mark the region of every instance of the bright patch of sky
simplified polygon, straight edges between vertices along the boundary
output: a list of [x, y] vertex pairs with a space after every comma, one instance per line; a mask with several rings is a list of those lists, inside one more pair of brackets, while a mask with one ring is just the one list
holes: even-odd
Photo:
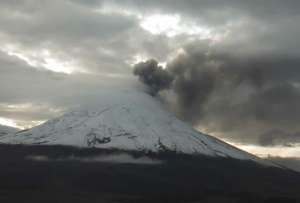
[[[25, 129], [33, 127], [39, 125], [44, 122], [45, 122], [45, 120], [35, 119], [26, 119], [26, 116], [30, 118], [31, 115], [37, 114], [42, 112], [46, 112], [47, 115], [53, 117], [63, 114], [63, 112], [66, 110], [61, 108], [56, 108], [46, 104], [30, 103], [12, 104], [4, 103], [0, 103], [0, 109], [2, 114], [0, 118], [0, 125], [3, 125], [12, 127], [16, 128]], [[20, 118], [16, 119], [10, 115], [21, 115], [25, 116]]]
[[223, 139], [223, 141], [224, 141], [245, 151], [260, 157], [262, 158], [266, 158], [272, 156], [276, 156], [284, 158], [290, 158], [299, 157], [300, 159], [300, 145], [288, 146], [264, 146], [245, 144], [237, 143], [228, 141]]
[[127, 64], [131, 66], [133, 66], [135, 64], [139, 63], [139, 62], [148, 60], [149, 57], [145, 55], [139, 54], [137, 54], [133, 56], [125, 62], [127, 63]]
[[[132, 67], [136, 64], [140, 62], [144, 62], [148, 60], [150, 58], [152, 57], [150, 57], [145, 55], [139, 54], [134, 55], [131, 59], [130, 59], [126, 61], [127, 64], [131, 67]], [[163, 68], [166, 68], [167, 64], [167, 61], [162, 61], [157, 64]]]
[[34, 68], [43, 68], [48, 70], [51, 71], [60, 73], [71, 74], [75, 72], [85, 72], [82, 68], [78, 67], [74, 61], [68, 61], [60, 59], [54, 56], [54, 55], [51, 51], [46, 49], [38, 50], [23, 50], [20, 48], [16, 46], [12, 45], [4, 45], [0, 50], [6, 53], [11, 56], [14, 56], [25, 62], [30, 66]]
[[105, 14], [115, 14], [135, 17], [139, 22], [140, 27], [154, 35], [165, 35], [170, 38], [183, 34], [196, 36], [200, 39], [210, 39], [214, 37], [211, 34], [211, 30], [207, 27], [199, 25], [191, 20], [185, 20], [178, 14], [162, 14], [158, 13], [154, 14], [144, 14], [138, 11], [131, 9], [118, 6], [114, 4], [109, 4], [105, 3], [100, 8], [94, 9], [94, 12]]
[[175, 15], [161, 14], [153, 14], [155, 15], [146, 16], [141, 20], [140, 25], [143, 29], [155, 35], [163, 34], [170, 38], [179, 35], [183, 34], [190, 35], [197, 35], [199, 39], [207, 39], [211, 38], [211, 30], [203, 26], [203, 27], [196, 24], [192, 22], [186, 22], [182, 19], [180, 15], [176, 14]]
[[273, 156], [275, 155], [283, 158], [287, 158], [300, 157], [300, 146], [296, 146], [292, 147], [288, 146], [278, 146], [266, 147], [254, 145], [239, 145], [237, 144], [236, 146], [243, 150], [256, 155], [260, 157], [267, 158], [265, 157]]
[[1, 125], [17, 128], [21, 128], [22, 130], [22, 126], [20, 126], [15, 122], [17, 121], [15, 121], [12, 119], [11, 119], [0, 117], [0, 125]]
[[37, 111], [46, 110], [49, 112], [56, 114], [56, 113], [60, 113], [64, 111], [64, 109], [60, 108], [54, 108], [48, 105], [44, 104], [25, 103], [19, 104], [14, 104], [0, 103], [0, 109], [4, 110], [8, 112], [24, 112]]
[[25, 120], [17, 120], [9, 118], [4, 117], [0, 117], [0, 125], [8, 126], [10, 127], [17, 128], [22, 130], [23, 129], [28, 129], [39, 125], [47, 121], [43, 120], [29, 120], [31, 121]]

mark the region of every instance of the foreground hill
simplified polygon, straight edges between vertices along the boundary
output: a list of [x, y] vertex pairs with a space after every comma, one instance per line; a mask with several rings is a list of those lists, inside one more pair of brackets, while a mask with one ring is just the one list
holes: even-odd
[[38, 203], [68, 202], [77, 203], [117, 203], [142, 202], [149, 203], [158, 202], [187, 203], [191, 202], [196, 203], [291, 203], [300, 202], [300, 195], [299, 191], [300, 175], [295, 172], [276, 167], [267, 167], [252, 161], [218, 157], [178, 154], [170, 152], [152, 153], [147, 153], [132, 151], [123, 151], [92, 148], [79, 148], [60, 146], [46, 146], [0, 145], [0, 202], [17, 203], [23, 202]]

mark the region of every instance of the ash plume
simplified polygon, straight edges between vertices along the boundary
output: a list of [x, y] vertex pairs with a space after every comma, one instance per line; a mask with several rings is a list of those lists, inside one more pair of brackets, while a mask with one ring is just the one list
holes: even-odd
[[[204, 127], [210, 133], [222, 133], [221, 137], [247, 143], [253, 143], [263, 145], [284, 145], [294, 138], [298, 140], [298, 133], [300, 129], [297, 122], [300, 118], [300, 109], [298, 105], [300, 102], [300, 68], [300, 59], [272, 53], [248, 56], [240, 56], [216, 50], [205, 50], [192, 46], [185, 47], [184, 53], [179, 55], [167, 64], [166, 70], [159, 67], [158, 62], [153, 59], [136, 65], [134, 73], [139, 76], [140, 80], [150, 87], [155, 94], [166, 91], [173, 93], [174, 112], [182, 119], [198, 127]], [[264, 132], [273, 132], [275, 128], [280, 133], [276, 133], [276, 140]]]
[[153, 59], [147, 60], [149, 61], [137, 63], [134, 67], [134, 75], [137, 75], [141, 81], [149, 87], [150, 93], [151, 95], [155, 96], [159, 91], [170, 88], [171, 82], [172, 84], [173, 79], [172, 75], [167, 71], [162, 68], [162, 67], [158, 65], [158, 62]]

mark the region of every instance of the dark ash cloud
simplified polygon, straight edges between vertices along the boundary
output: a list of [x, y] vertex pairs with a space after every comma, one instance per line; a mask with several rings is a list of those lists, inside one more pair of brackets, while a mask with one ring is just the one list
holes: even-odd
[[158, 62], [153, 59], [151, 59], [145, 62], [141, 62], [135, 65], [133, 73], [138, 76], [140, 80], [148, 86], [149, 86], [150, 90], [150, 94], [154, 96], [160, 91], [169, 88], [173, 80], [173, 78], [171, 74], [167, 71], [166, 71], [162, 68], [163, 67], [158, 65]]
[[[223, 138], [231, 139], [237, 141], [257, 144], [266, 146], [281, 145], [287, 145], [300, 142], [299, 135], [300, 128], [297, 121], [300, 120], [300, 108], [298, 107], [300, 102], [300, 73], [298, 68], [300, 64], [300, 60], [296, 57], [278, 55], [275, 53], [259, 53], [258, 55], [246, 56], [232, 54], [223, 52], [221, 48], [203, 49], [203, 43], [202, 44], [185, 46], [184, 53], [179, 55], [169, 62], [165, 71], [172, 75], [173, 81], [168, 90], [175, 95], [173, 99], [175, 100], [174, 110], [180, 118], [197, 126], [204, 127], [210, 132], [222, 132]], [[151, 63], [158, 64], [152, 60], [145, 63]]]
[[197, 123], [203, 114], [203, 107], [216, 87], [216, 84], [219, 76], [216, 69], [213, 68], [211, 64], [207, 63], [207, 58], [204, 53], [193, 53], [196, 55], [180, 55], [173, 61], [169, 64], [167, 69], [173, 74], [174, 78], [172, 89], [176, 96], [176, 111], [182, 119], [186, 120], [194, 124]]

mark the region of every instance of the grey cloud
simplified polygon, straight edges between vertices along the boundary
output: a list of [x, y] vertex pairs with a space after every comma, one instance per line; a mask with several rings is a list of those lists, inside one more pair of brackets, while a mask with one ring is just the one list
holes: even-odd
[[[92, 2], [93, 7], [80, 6], [79, 1], [59, 1], [55, 0], [50, 2], [23, 1], [19, 5], [12, 2], [0, 3], [1, 16], [0, 21], [1, 26], [0, 33], [0, 42], [5, 45], [16, 45], [19, 52], [28, 52], [39, 53], [41, 49], [49, 50], [53, 56], [64, 62], [73, 61], [78, 67], [92, 72], [103, 73], [110, 73], [127, 74], [131, 71], [127, 62], [137, 54], [158, 57], [162, 60], [166, 59], [174, 42], [163, 36], [154, 36], [139, 27], [139, 23], [137, 17], [133, 16], [127, 16], [120, 13], [100, 13], [95, 12], [97, 5], [101, 6], [101, 3]], [[89, 1], [84, 3], [89, 5]], [[156, 41], [160, 41], [159, 46]]]
[[[46, 120], [57, 116], [70, 109], [96, 102], [101, 98], [101, 92], [116, 89], [136, 88], [136, 82], [131, 78], [123, 77], [115, 78], [111, 78], [98, 75], [84, 75], [80, 74], [68, 75], [31, 67], [16, 57], [10, 56], [0, 52], [0, 90], [1, 94], [0, 101], [0, 117], [4, 117], [19, 120], [25, 120], [29, 121], [34, 120]], [[31, 105], [23, 110], [20, 108], [15, 110], [6, 106], [8, 105]]]
[[26, 37], [35, 39], [36, 43], [39, 40], [59, 40], [76, 42], [79, 38], [86, 41], [93, 40], [105, 40], [130, 28], [135, 24], [135, 18], [127, 17], [120, 18], [120, 16], [113, 14], [104, 14], [93, 12], [89, 9], [82, 8], [69, 3], [55, 0], [56, 1], [47, 2], [41, 1], [39, 4], [31, 0], [28, 6], [29, 8], [25, 10], [21, 3], [21, 5], [15, 9], [15, 12], [25, 16], [21, 18], [12, 17], [15, 15], [3, 15], [1, 20], [4, 26], [2, 29], [21, 38], [23, 33]]
[[[0, 35], [0, 40], [2, 44], [16, 44], [21, 52], [29, 51], [38, 53], [42, 49], [50, 50], [54, 57], [64, 61], [74, 61], [83, 68], [95, 72], [128, 72], [128, 66], [124, 62], [124, 58], [128, 59], [131, 53], [128, 49], [127, 55], [123, 57], [118, 48], [110, 47], [110, 53], [100, 51], [107, 48], [107, 44], [117, 40], [121, 42], [120, 38], [123, 42], [127, 34], [132, 29], [137, 28], [137, 20], [129, 16], [121, 16], [117, 14], [104, 14], [93, 12], [93, 10], [84, 7], [80, 7], [67, 1], [56, 1], [46, 2], [27, 1], [19, 5], [12, 3], [6, 3], [0, 10], [8, 12], [2, 12], [0, 22], [1, 26]], [[130, 47], [126, 43], [122, 46]], [[119, 44], [119, 47], [123, 44]]]
[[269, 131], [259, 136], [259, 142], [262, 146], [266, 146], [283, 145], [293, 147], [293, 144], [296, 143], [300, 143], [300, 134], [299, 132], [293, 133], [288, 133], [284, 131], [278, 129], [274, 129], [274, 130]]
[[[163, 13], [173, 14], [177, 13], [202, 25], [216, 29], [216, 32], [223, 32], [229, 29], [231, 33], [230, 39], [226, 39], [230, 44], [237, 43], [246, 50], [254, 47], [253, 53], [258, 49], [278, 49], [283, 50], [279, 54], [298, 50], [298, 44], [295, 40], [300, 32], [297, 25], [299, 2], [291, 0], [283, 2], [278, 0], [260, 2], [252, 1], [246, 1], [226, 0], [221, 2], [204, 0], [196, 1], [134, 1], [111, 1], [99, 0], [83, 1], [79, 0], [67, 1], [47, 1], [20, 1], [1, 2], [1, 20], [2, 28], [0, 32], [3, 38], [2, 42], [17, 43], [24, 50], [28, 49], [37, 51], [43, 48], [51, 50], [61, 60], [74, 60], [81, 66], [89, 70], [103, 72], [128, 72], [129, 68], [125, 61], [137, 53], [143, 53], [148, 56], [157, 58], [161, 61], [166, 59], [171, 50], [178, 47], [173, 45], [185, 40], [177, 38], [173, 40], [160, 36], [153, 36], [139, 28], [138, 21], [134, 16], [126, 16], [116, 13], [109, 14], [94, 13], [94, 9], [106, 4], [115, 4], [124, 10], [128, 9], [134, 12], [149, 14], [159, 10]], [[234, 27], [230, 26], [231, 21], [242, 21], [236, 23], [240, 26]], [[110, 50], [110, 54], [99, 51], [99, 48]], [[266, 19], [270, 19], [272, 23], [266, 23]], [[152, 41], [160, 41], [159, 45]], [[217, 27], [223, 28], [218, 31]], [[231, 37], [235, 40], [231, 42]]]
[[200, 26], [211, 28], [216, 33], [229, 33], [229, 37], [225, 39], [229, 46], [228, 48], [224, 47], [228, 53], [232, 50], [232, 44], [236, 45], [236, 49], [243, 53], [251, 52], [276, 50], [280, 54], [287, 54], [294, 55], [295, 53], [300, 54], [298, 48], [300, 44], [298, 38], [300, 31], [299, 23], [300, 17], [299, 13], [300, 5], [299, 1], [295, 0], [282, 1], [280, 0], [255, 1], [241, 0], [226, 0], [222, 1], [216, 0], [182, 1], [178, 0], [148, 1], [134, 1], [128, 0], [128, 1], [117, 2], [122, 5], [129, 9], [141, 10], [146, 13], [179, 14], [185, 19], [191, 20], [195, 22]]
[[[192, 0], [183, 1], [179, 0], [162, 0], [158, 1], [128, 0], [123, 1], [111, 1], [114, 3], [122, 6], [128, 9], [140, 10], [146, 13], [158, 12], [171, 14], [176, 13], [191, 17], [191, 18], [199, 20], [199, 22], [214, 25], [219, 25], [244, 18], [252, 18], [264, 21], [273, 22], [283, 18], [289, 18], [294, 16], [298, 16], [298, 11], [300, 7], [299, 1], [295, 0], [289, 0], [285, 1], [277, 0], [271, 0], [263, 1], [255, 0], [251, 1], [245, 0], [225, 0], [221, 1], [217, 0], [200, 0], [196, 1]], [[102, 0], [97, 1], [99, 2], [103, 2]]]

